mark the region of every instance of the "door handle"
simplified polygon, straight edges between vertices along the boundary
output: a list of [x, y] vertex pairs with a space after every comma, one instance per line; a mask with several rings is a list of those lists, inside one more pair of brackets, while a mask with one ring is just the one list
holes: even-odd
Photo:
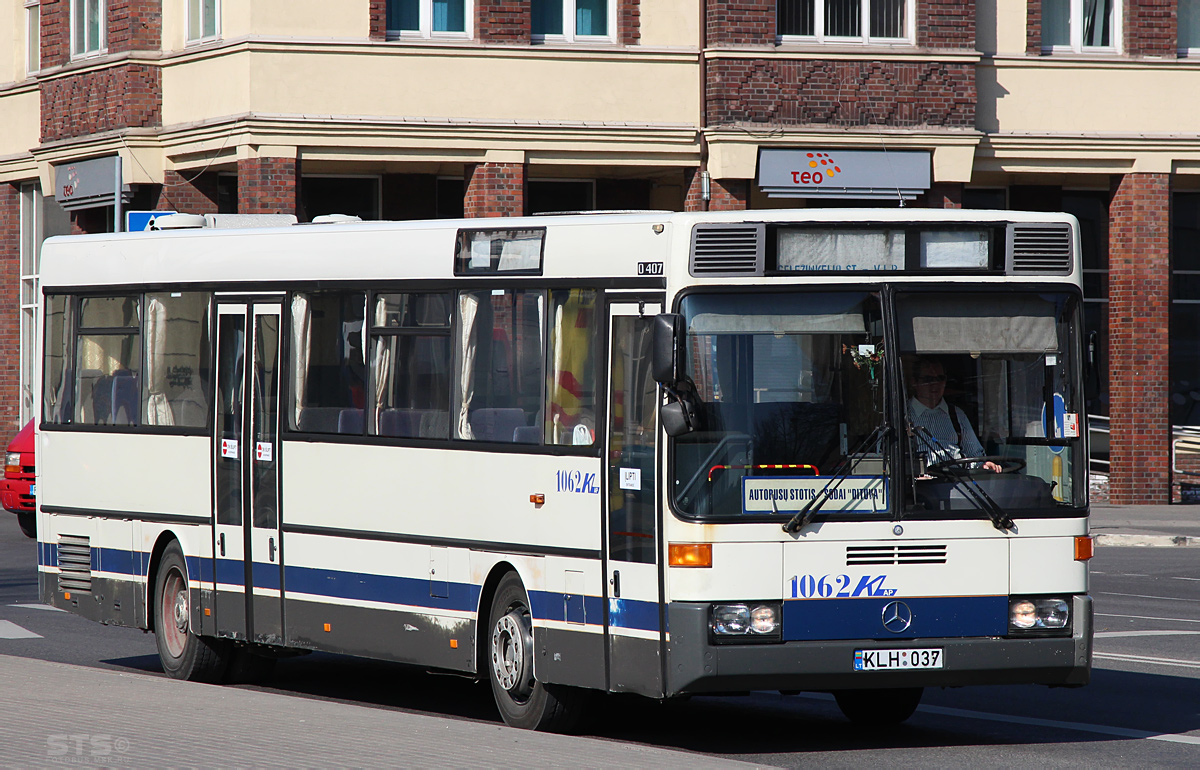
[[269, 537], [269, 560], [273, 562], [275, 559], [275, 541], [273, 537]]
[[219, 550], [220, 556], [225, 556], [226, 551], [225, 546], [225, 534], [220, 532], [218, 539]]
[[612, 586], [614, 598], [620, 598], [621, 594], [620, 581], [620, 575], [619, 570], [614, 570], [613, 574], [610, 580], [610, 585]]

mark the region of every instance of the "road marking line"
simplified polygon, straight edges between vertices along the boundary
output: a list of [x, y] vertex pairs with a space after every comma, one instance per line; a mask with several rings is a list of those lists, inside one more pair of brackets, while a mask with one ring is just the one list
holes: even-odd
[[1171, 576], [1171, 579], [1181, 580], [1188, 581], [1200, 581], [1200, 578], [1187, 577], [1175, 576]]
[[990, 713], [935, 706], [919, 706], [918, 711], [942, 715], [1008, 723], [1065, 729], [1113, 736], [1179, 743], [1194, 745], [1200, 745], [1200, 736], [1160, 733], [1110, 726]]
[[60, 608], [44, 604], [11, 604], [10, 607], [44, 610], [62, 612], [66, 612]]
[[1097, 653], [1093, 653], [1095, 658], [1130, 662], [1150, 663], [1150, 664], [1200, 669], [1200, 662], [1174, 659], [1114, 653]]
[[1182, 598], [1132, 594], [1112, 592], [1098, 592], [1099, 594], [1134, 598], [1142, 598], [1160, 600], [1180, 601], [1200, 603], [1200, 599]]
[[1118, 614], [1095, 613], [1097, 617], [1108, 617], [1123, 618], [1153, 620], [1168, 622], [1193, 623], [1200, 623], [1200, 619], [1162, 618], [1164, 617], [1141, 616]]
[[1140, 631], [1121, 631], [1099, 632], [1094, 633], [1094, 638], [1108, 638], [1131, 637], [1182, 635], [1200, 635], [1200, 631], [1182, 630], [1142, 630]]
[[0, 620], [0, 639], [20, 639], [43, 638], [42, 636], [26, 629], [8, 620]]

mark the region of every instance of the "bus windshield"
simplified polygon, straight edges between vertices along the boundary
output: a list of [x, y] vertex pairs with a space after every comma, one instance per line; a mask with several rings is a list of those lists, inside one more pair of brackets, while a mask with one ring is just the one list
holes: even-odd
[[[874, 292], [796, 290], [784, 293], [690, 294], [679, 305], [686, 325], [686, 390], [696, 409], [696, 430], [675, 439], [671, 455], [673, 504], [680, 514], [696, 517], [792, 516], [816, 498], [821, 514], [851, 517], [894, 514], [897, 505], [904, 516], [981, 516], [985, 507], [1011, 515], [1045, 513], [1086, 504], [1079, 367], [1076, 337], [1078, 302], [1068, 293], [966, 292], [897, 292], [891, 302]], [[901, 391], [894, 403], [886, 395], [892, 386]], [[891, 313], [895, 324], [884, 324], [884, 313]]]
[[[794, 291], [786, 293], [692, 294], [683, 299], [681, 309], [687, 328], [686, 370], [694, 389], [700, 429], [676, 440], [674, 447], [674, 502], [678, 511], [695, 516], [722, 516], [795, 511], [826, 475], [842, 472], [848, 455], [877, 433], [884, 414], [882, 310], [879, 295], [863, 292]], [[885, 473], [879, 446], [871, 445], [868, 459], [858, 463], [852, 472], [880, 480]], [[865, 503], [876, 508], [886, 501], [877, 494]]]

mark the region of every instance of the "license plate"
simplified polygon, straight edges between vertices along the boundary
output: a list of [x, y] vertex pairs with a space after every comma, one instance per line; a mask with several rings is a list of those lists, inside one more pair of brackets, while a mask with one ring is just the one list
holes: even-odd
[[32, 484], [34, 485], [30, 485], [29, 493], [32, 497], [32, 495], [36, 495], [36, 484]]
[[924, 648], [920, 649], [889, 649], [855, 650], [854, 670], [865, 671], [908, 669], [943, 669], [944, 656], [942, 648]]

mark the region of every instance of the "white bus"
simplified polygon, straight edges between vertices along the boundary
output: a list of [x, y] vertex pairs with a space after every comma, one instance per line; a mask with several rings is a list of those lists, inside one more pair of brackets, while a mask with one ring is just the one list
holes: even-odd
[[833, 692], [847, 717], [865, 723], [901, 722], [915, 710], [924, 687], [1016, 682], [1075, 687], [1089, 681], [1092, 646], [1079, 245], [1073, 217], [1001, 211], [811, 209], [709, 213], [644, 213], [396, 223], [335, 223], [237, 230], [203, 229], [49, 239], [42, 254], [43, 382], [37, 449], [40, 594], [45, 602], [101, 622], [154, 630], [164, 671], [177, 678], [217, 682], [264, 675], [277, 657], [315, 649], [489, 678], [503, 721], [524, 728], [567, 730], [590, 691], [638, 693], [654, 698], [761, 690]]

